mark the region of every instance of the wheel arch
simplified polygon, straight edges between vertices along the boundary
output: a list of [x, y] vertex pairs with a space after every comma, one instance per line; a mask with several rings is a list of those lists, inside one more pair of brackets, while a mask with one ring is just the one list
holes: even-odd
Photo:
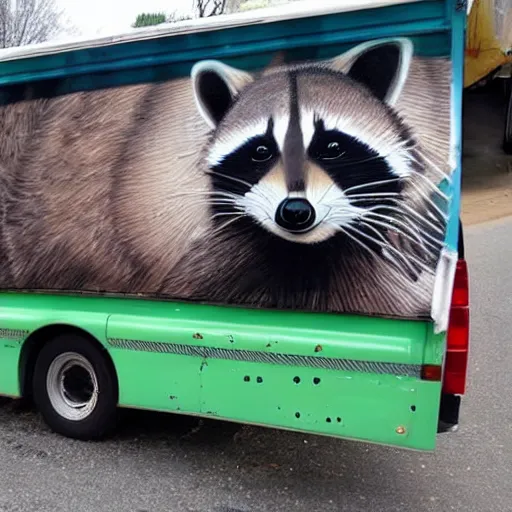
[[92, 334], [84, 329], [70, 324], [58, 323], [44, 326], [39, 328], [31, 333], [25, 340], [22, 347], [19, 362], [19, 383], [21, 396], [25, 398], [31, 398], [33, 375], [37, 358], [44, 345], [56, 337], [65, 334], [74, 334], [85, 338], [101, 352], [114, 376], [116, 398], [118, 399], [119, 395], [119, 383], [116, 368], [113, 360], [107, 348]]

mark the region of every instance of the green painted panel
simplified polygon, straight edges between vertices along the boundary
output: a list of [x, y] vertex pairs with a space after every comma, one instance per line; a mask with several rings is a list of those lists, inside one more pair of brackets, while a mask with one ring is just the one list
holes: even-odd
[[175, 356], [171, 358], [157, 354], [113, 349], [110, 353], [116, 367], [120, 386], [119, 401], [121, 405], [154, 410], [161, 410], [174, 412], [185, 411], [200, 411], [200, 404], [199, 394], [200, 388], [200, 369], [202, 360], [200, 358], [184, 356]]
[[[358, 360], [416, 364], [422, 364], [425, 341], [432, 324], [427, 322], [359, 316], [252, 309], [171, 302], [132, 299], [20, 293], [0, 293], [0, 328], [34, 330], [47, 324], [66, 324], [80, 326], [102, 341], [106, 343], [106, 321], [109, 316], [109, 337], [135, 340], [183, 343], [201, 346], [213, 346], [307, 355], [311, 354], [326, 357], [340, 357]], [[200, 334], [203, 339], [194, 339], [195, 334]], [[322, 350], [316, 353], [318, 344]]]
[[419, 322], [404, 323], [387, 320], [310, 314], [293, 314], [274, 315], [269, 312], [204, 306], [192, 306], [196, 314], [191, 319], [189, 310], [182, 305], [178, 308], [169, 307], [163, 319], [156, 310], [149, 316], [112, 315], [109, 319], [107, 333], [109, 339], [169, 343], [198, 347], [214, 347], [219, 349], [260, 351], [272, 354], [282, 354], [410, 364], [422, 364], [426, 333], [426, 324]]
[[424, 348], [423, 364], [438, 365], [442, 364], [445, 351], [446, 347], [446, 337], [445, 333], [435, 334], [431, 324], [427, 330], [427, 339]]
[[[121, 406], [198, 415], [411, 448], [431, 451], [435, 444], [441, 385], [393, 373], [406, 366], [441, 362], [444, 337], [432, 335], [432, 325], [426, 322], [285, 311], [271, 311], [132, 299], [8, 293], [0, 293], [0, 394], [17, 395], [19, 346], [26, 333], [51, 324], [65, 324], [79, 327], [91, 333], [109, 349], [118, 374]], [[345, 368], [336, 370], [323, 366], [319, 361], [361, 363], [362, 372]], [[172, 353], [168, 348], [185, 347], [190, 355]], [[248, 354], [254, 354], [254, 361], [243, 360]], [[396, 433], [399, 427], [406, 429], [404, 434]], [[306, 357], [309, 363], [299, 365]]]
[[14, 397], [18, 397], [20, 393], [18, 373], [22, 338], [17, 338], [8, 334], [5, 329], [2, 329], [0, 340], [0, 394]]
[[79, 327], [93, 336], [101, 342], [105, 343], [106, 324], [108, 312], [107, 304], [100, 298], [96, 304], [94, 298], [89, 299], [73, 298], [63, 296], [57, 297], [40, 294], [18, 293], [0, 293], [0, 329], [20, 329], [31, 333], [45, 326], [59, 324]]
[[[336, 372], [305, 368], [276, 368], [248, 363], [241, 363], [234, 369], [227, 361], [208, 361], [201, 373], [201, 413], [215, 416], [228, 417], [242, 422], [265, 423], [281, 427], [389, 444], [427, 449], [433, 448], [437, 427], [437, 418], [429, 412], [439, 403], [434, 396], [440, 393], [440, 387], [435, 385], [429, 387], [415, 379], [372, 375], [353, 372]], [[399, 427], [405, 427], [406, 434], [396, 434]]]
[[[190, 358], [168, 354], [144, 353], [142, 359], [139, 353], [114, 350], [112, 354], [118, 366], [123, 368], [122, 386], [123, 392], [121, 402], [123, 406], [182, 413], [345, 438], [423, 450], [435, 449], [440, 390], [440, 384], [390, 376], [306, 368], [299, 368], [252, 363]], [[406, 430], [404, 434], [398, 434], [400, 427]]]

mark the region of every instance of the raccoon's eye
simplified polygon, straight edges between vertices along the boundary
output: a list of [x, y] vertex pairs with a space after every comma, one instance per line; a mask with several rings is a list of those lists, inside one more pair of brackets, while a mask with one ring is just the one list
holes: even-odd
[[264, 145], [259, 145], [254, 148], [254, 149], [251, 156], [253, 161], [258, 162], [265, 162], [271, 159], [273, 155], [272, 151], [271, 150], [268, 146]]
[[322, 160], [333, 160], [341, 157], [344, 153], [339, 142], [333, 141], [328, 143], [322, 148], [318, 148], [318, 152], [317, 157]]

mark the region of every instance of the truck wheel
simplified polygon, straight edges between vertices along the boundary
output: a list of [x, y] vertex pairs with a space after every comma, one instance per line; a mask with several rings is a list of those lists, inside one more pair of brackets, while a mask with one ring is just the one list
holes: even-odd
[[[503, 149], [508, 155], [512, 154], [512, 92], [509, 92], [506, 110], [505, 121], [504, 138], [503, 145]], [[512, 77], [508, 80], [512, 81]]]
[[114, 428], [117, 416], [117, 379], [105, 356], [87, 337], [74, 334], [63, 334], [48, 342], [41, 350], [36, 362], [33, 380], [33, 395], [35, 403], [49, 427], [54, 431], [67, 437], [83, 440], [100, 439]]

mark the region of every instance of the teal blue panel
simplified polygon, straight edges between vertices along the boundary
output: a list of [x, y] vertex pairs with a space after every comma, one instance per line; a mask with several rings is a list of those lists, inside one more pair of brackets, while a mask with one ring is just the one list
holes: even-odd
[[[161, 81], [189, 75], [192, 67], [196, 61], [191, 61], [140, 68], [112, 71], [105, 71], [40, 82], [35, 86], [43, 91], [39, 94], [45, 94], [45, 90], [51, 89], [51, 95], [61, 95], [76, 92], [128, 85]], [[327, 45], [319, 44], [292, 49], [286, 52], [285, 61], [291, 62], [326, 59], [343, 53], [352, 47], [356, 43], [333, 44]], [[450, 32], [415, 36], [411, 38], [414, 44], [416, 54], [429, 56], [442, 55], [449, 55], [451, 44]], [[224, 62], [232, 66], [248, 70], [265, 68], [275, 55], [274, 51], [262, 53], [261, 52], [243, 56], [223, 59]], [[13, 94], [19, 93], [19, 84], [12, 84], [13, 92], [9, 91], [5, 85], [0, 91], [0, 104], [11, 103]], [[37, 96], [37, 92], [33, 92], [33, 96]]]
[[466, 21], [467, 19], [465, 10], [457, 9], [459, 3], [454, 0], [454, 8], [452, 22], [452, 47], [451, 52], [453, 79], [452, 86], [452, 102], [453, 116], [452, 120], [454, 133], [453, 144], [454, 142], [454, 156], [456, 167], [452, 175], [451, 193], [452, 197], [450, 208], [450, 213], [445, 240], [448, 247], [457, 251], [459, 232], [459, 224], [461, 193], [461, 173], [462, 131], [462, 102], [464, 71], [464, 58], [465, 36]]

